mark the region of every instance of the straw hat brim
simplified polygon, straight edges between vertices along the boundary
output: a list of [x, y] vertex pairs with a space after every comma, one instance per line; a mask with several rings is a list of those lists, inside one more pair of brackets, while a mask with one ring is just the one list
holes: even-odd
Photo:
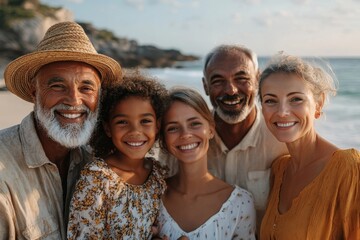
[[122, 73], [121, 68], [118, 62], [111, 58], [102, 54], [78, 52], [62, 50], [52, 50], [50, 51], [40, 51], [27, 54], [20, 57], [11, 62], [6, 68], [4, 74], [5, 83], [8, 90], [23, 99], [29, 102], [33, 102], [32, 94], [33, 84], [33, 79], [38, 70], [43, 66], [52, 62], [67, 61], [74, 61], [86, 63], [97, 69], [101, 76], [100, 76], [102, 84], [104, 84], [116, 81], [121, 78]]

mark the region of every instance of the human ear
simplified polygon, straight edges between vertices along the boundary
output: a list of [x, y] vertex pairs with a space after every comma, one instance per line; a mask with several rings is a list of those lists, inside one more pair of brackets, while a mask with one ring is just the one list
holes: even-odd
[[102, 124], [105, 132], [108, 137], [111, 138], [112, 135], [111, 134], [110, 128], [108, 123], [107, 122], [103, 122]]
[[259, 89], [259, 85], [260, 81], [259, 83], [260, 79], [260, 71], [258, 70], [256, 74], [256, 76], [255, 85], [257, 89], [256, 88], [257, 92]]
[[156, 131], [155, 129], [156, 133], [155, 139], [158, 140], [159, 138], [160, 131], [161, 127], [161, 121], [162, 120], [158, 119], [156, 121]]
[[209, 139], [212, 139], [213, 138], [215, 134], [213, 133], [215, 133], [215, 129], [212, 127], [210, 127], [209, 134]]
[[36, 102], [36, 82], [34, 78], [32, 81], [32, 82], [30, 90], [31, 98], [34, 103]]
[[209, 96], [208, 86], [207, 79], [206, 81], [205, 77], [202, 77], [202, 81], [204, 90], [207, 96]]
[[316, 105], [315, 117], [316, 119], [320, 118], [320, 117], [322, 114], [323, 113], [322, 110], [325, 100], [325, 95], [323, 92], [317, 100]]
[[257, 70], [256, 75], [256, 81], [259, 82], [261, 73], [259, 72], [261, 71]]
[[157, 119], [156, 124], [156, 132], [158, 135], [161, 128], [161, 120], [159, 119]]

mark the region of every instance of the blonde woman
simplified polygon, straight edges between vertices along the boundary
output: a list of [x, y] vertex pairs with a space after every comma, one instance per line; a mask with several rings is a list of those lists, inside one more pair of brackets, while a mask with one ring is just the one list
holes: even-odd
[[252, 195], [247, 191], [239, 187], [228, 184], [209, 173], [207, 165], [207, 153], [209, 146], [209, 141], [214, 135], [214, 121], [206, 103], [198, 92], [187, 88], [178, 88], [170, 91], [170, 102], [162, 120], [162, 125], [160, 133], [160, 139], [164, 148], [178, 160], [179, 170], [177, 174], [167, 179], [167, 188], [161, 202], [159, 220], [161, 237], [167, 236], [169, 240], [184, 237], [191, 239], [255, 239], [256, 216]]
[[321, 68], [311, 64], [297, 57], [280, 54], [273, 59], [261, 74], [259, 86], [259, 95], [261, 100], [262, 110], [267, 126], [274, 136], [281, 142], [286, 143], [289, 154], [274, 161], [272, 166], [273, 178], [273, 183], [266, 212], [261, 225], [260, 239], [267, 239], [360, 239], [360, 214], [359, 210], [360, 196], [359, 180], [360, 166], [360, 151], [353, 149], [342, 150], [319, 135], [315, 130], [314, 123], [321, 116], [323, 107], [328, 95], [335, 92], [335, 86], [333, 78]]

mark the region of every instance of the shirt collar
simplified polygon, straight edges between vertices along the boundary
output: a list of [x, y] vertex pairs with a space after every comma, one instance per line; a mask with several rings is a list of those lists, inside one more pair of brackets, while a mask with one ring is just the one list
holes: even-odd
[[[47, 157], [45, 153], [39, 138], [36, 131], [34, 117], [34, 112], [32, 112], [24, 118], [21, 123], [19, 133], [23, 151], [24, 157], [26, 163], [29, 168], [36, 168], [46, 164], [53, 164]], [[72, 150], [70, 154], [70, 159], [74, 159], [74, 164], [80, 163], [82, 158], [81, 159], [82, 154], [79, 148], [75, 148], [77, 149]]]
[[[241, 142], [236, 145], [231, 151], [245, 150], [250, 147], [254, 147], [258, 144], [257, 143], [259, 140], [260, 131], [261, 131], [260, 127], [262, 116], [258, 106], [256, 105], [255, 104], [256, 112], [256, 117], [254, 122], [250, 129]], [[219, 146], [220, 146], [222, 152], [229, 152], [229, 150], [223, 142], [217, 132], [216, 132], [215, 136], [215, 140], [218, 145]], [[215, 111], [213, 111], [214, 115]]]

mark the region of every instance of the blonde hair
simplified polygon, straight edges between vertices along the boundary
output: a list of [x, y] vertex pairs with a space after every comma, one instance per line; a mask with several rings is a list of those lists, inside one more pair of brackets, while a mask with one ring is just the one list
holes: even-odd
[[[215, 123], [211, 112], [207, 104], [203, 98], [200, 93], [195, 90], [185, 87], [173, 87], [169, 93], [169, 100], [166, 105], [164, 116], [174, 102], [181, 102], [191, 107], [197, 112], [208, 122], [210, 127], [215, 128]], [[160, 145], [163, 149], [167, 151], [165, 140], [165, 135], [164, 124], [162, 121], [159, 140]], [[164, 119], [161, 120], [164, 121]]]
[[325, 97], [325, 101], [328, 101], [330, 95], [335, 96], [337, 91], [338, 83], [336, 77], [329, 64], [323, 61], [320, 66], [320, 61], [315, 62], [315, 58], [311, 63], [309, 58], [309, 60], [305, 60], [299, 57], [280, 53], [272, 58], [266, 67], [262, 72], [260, 76], [259, 83], [259, 96], [261, 101], [261, 86], [263, 81], [272, 74], [281, 72], [286, 73], [295, 74], [302, 78], [310, 88], [314, 96], [315, 100], [318, 100], [323, 94]]

